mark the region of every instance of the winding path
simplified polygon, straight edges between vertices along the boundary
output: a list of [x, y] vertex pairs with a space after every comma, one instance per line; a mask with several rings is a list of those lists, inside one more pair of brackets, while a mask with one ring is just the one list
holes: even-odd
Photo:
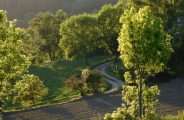
[[113, 62], [111, 61], [106, 63], [105, 63], [95, 68], [97, 70], [101, 71], [103, 75], [104, 75], [106, 80], [111, 84], [112, 89], [116, 89], [122, 86], [123, 84], [123, 82], [119, 81], [121, 80], [118, 80], [115, 78], [106, 73], [105, 69], [109, 66], [113, 64]]

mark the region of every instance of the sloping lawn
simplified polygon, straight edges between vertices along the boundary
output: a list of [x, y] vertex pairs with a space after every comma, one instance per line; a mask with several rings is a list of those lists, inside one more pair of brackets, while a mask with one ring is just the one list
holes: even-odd
[[[78, 94], [76, 91], [72, 91], [65, 86], [65, 81], [72, 75], [80, 74], [80, 73], [82, 69], [86, 68], [86, 66], [83, 60], [67, 61], [69, 60], [62, 60], [58, 62], [48, 63], [46, 63], [42, 65], [36, 66], [32, 66], [30, 69], [30, 73], [34, 74], [38, 76], [39, 76], [40, 80], [44, 81], [45, 85], [49, 88], [49, 94], [45, 97], [44, 104], [48, 104], [53, 103], [66, 101], [72, 98], [79, 96], [79, 92]], [[88, 68], [91, 68], [97, 65], [106, 61], [108, 57], [106, 56], [94, 56], [96, 57], [89, 58], [90, 67], [89, 65]]]

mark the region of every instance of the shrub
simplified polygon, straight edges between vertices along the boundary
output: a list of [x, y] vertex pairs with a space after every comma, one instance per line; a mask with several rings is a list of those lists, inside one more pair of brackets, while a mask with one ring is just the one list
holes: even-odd
[[83, 76], [81, 77], [86, 79], [85, 80], [86, 85], [90, 92], [94, 93], [103, 92], [104, 92], [106, 87], [103, 75], [102, 74], [102, 73], [96, 70], [92, 70], [94, 71], [88, 71], [88, 72], [85, 77]]
[[84, 80], [86, 80], [90, 74], [91, 71], [88, 69], [84, 69], [81, 74], [81, 78]]
[[106, 84], [103, 76], [101, 72], [100, 71], [94, 70], [84, 69], [82, 72], [80, 77], [78, 76], [73, 76], [68, 79], [66, 83], [66, 86], [72, 89], [72, 90], [76, 90], [76, 91], [80, 92], [81, 95], [83, 95], [87, 93], [96, 93], [103, 92], [107, 90], [109, 86]]
[[75, 76], [73, 76], [69, 78], [66, 82], [66, 86], [72, 89], [73, 90], [80, 92], [81, 95], [84, 95], [84, 81], [81, 79]]

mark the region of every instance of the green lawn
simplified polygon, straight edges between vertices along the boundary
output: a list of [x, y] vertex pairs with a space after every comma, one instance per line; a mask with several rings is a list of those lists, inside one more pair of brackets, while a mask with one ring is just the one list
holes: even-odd
[[[38, 76], [39, 76], [40, 80], [44, 81], [45, 85], [49, 88], [49, 94], [46, 96], [43, 104], [48, 104], [53, 103], [66, 101], [72, 98], [79, 96], [79, 93], [72, 91], [69, 89], [65, 87], [65, 83], [66, 79], [70, 77], [72, 75], [78, 74], [80, 73], [82, 69], [86, 68], [83, 60], [67, 61], [69, 60], [60, 60], [62, 61], [51, 63], [46, 63], [42, 65], [36, 66], [32, 66], [30, 69], [30, 73], [34, 74]], [[92, 68], [97, 65], [107, 60], [108, 57], [106, 56], [98, 56], [90, 58], [89, 59], [90, 66], [88, 66], [88, 68]]]

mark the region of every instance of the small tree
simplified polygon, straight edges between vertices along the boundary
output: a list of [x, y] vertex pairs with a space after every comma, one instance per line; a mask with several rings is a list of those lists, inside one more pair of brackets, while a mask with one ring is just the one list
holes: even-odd
[[172, 50], [170, 42], [170, 36], [164, 32], [161, 19], [153, 15], [150, 8], [146, 6], [147, 7], [141, 8], [137, 13], [133, 7], [130, 11], [125, 11], [124, 16], [120, 19], [123, 24], [121, 32], [118, 40], [119, 44], [120, 57], [124, 63], [125, 67], [130, 71], [125, 73], [125, 81], [126, 85], [124, 87], [123, 101], [125, 102], [122, 107], [113, 113], [112, 116], [106, 115], [106, 119], [110, 118], [115, 120], [120, 117], [123, 119], [132, 119], [143, 118], [148, 118], [154, 115], [155, 111], [155, 107], [157, 96], [160, 93], [156, 85], [150, 88], [145, 85], [145, 81], [148, 76], [152, 76], [159, 72], [163, 71], [166, 66], [167, 62], [170, 57]]
[[23, 80], [18, 81], [15, 86], [15, 90], [17, 91], [17, 94], [14, 99], [16, 101], [20, 101], [23, 105], [27, 106], [28, 105], [34, 104], [33, 105], [43, 99], [43, 97], [47, 95], [48, 94], [48, 90], [44, 85], [42, 81], [40, 81], [38, 77], [33, 75], [25, 75], [23, 78]]

